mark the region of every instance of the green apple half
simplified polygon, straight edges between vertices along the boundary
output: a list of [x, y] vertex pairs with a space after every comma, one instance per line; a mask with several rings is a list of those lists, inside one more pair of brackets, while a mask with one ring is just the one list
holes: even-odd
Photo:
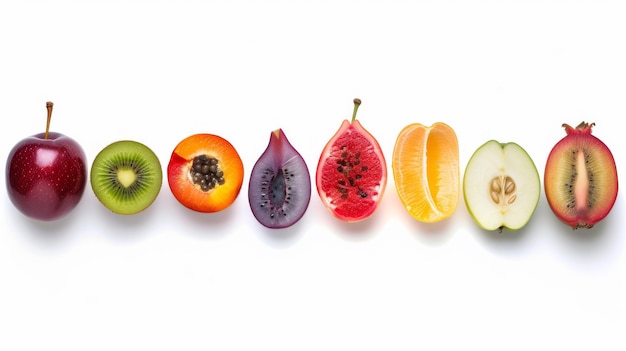
[[515, 142], [501, 143], [495, 140], [490, 140], [478, 148], [469, 160], [464, 174], [463, 189], [466, 207], [474, 220], [480, 227], [486, 230], [507, 229], [512, 231], [520, 229], [529, 221], [535, 210], [539, 200], [541, 188], [539, 175], [536, 166], [526, 151]]

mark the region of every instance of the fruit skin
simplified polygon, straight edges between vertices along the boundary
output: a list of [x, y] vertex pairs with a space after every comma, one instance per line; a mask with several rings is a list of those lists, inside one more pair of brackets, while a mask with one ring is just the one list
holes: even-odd
[[[230, 206], [238, 196], [243, 182], [244, 170], [242, 160], [233, 145], [225, 139], [217, 135], [205, 133], [192, 135], [182, 140], [173, 151], [168, 166], [168, 184], [175, 198], [183, 205], [192, 210], [205, 213], [218, 212]], [[201, 190], [199, 186], [192, 181], [190, 171], [194, 158], [203, 155], [218, 159], [226, 180], [224, 184], [206, 192]]]
[[[270, 140], [265, 150], [255, 164], [251, 172], [249, 184], [249, 203], [254, 216], [264, 226], [274, 229], [286, 228], [294, 224], [302, 218], [309, 205], [311, 193], [311, 182], [309, 170], [303, 158], [291, 144], [282, 129], [277, 129], [270, 134]], [[272, 191], [271, 187], [275, 179], [281, 182], [279, 188], [283, 188], [283, 194], [278, 196], [285, 198], [284, 202], [275, 207], [270, 198]], [[263, 201], [255, 189], [263, 189], [265, 196]], [[295, 169], [294, 174], [283, 173], [283, 170], [287, 171]], [[284, 176], [280, 178], [277, 174], [279, 170]], [[271, 172], [271, 177], [267, 177], [266, 171]], [[259, 205], [261, 200], [263, 204]]]
[[[143, 144], [132, 140], [119, 140], [108, 145], [99, 152], [93, 161], [90, 174], [90, 183], [95, 195], [104, 206], [115, 213], [125, 215], [130, 215], [138, 213], [144, 210], [152, 204], [160, 191], [162, 184], [162, 170], [161, 165], [157, 156], [150, 148]], [[124, 189], [118, 182], [112, 183], [109, 177], [111, 170], [106, 164], [108, 160], [122, 156], [122, 154], [130, 155], [133, 157], [141, 157], [141, 162], [130, 160], [124, 163], [134, 162], [143, 165], [144, 170], [151, 172], [151, 179], [144, 178], [143, 184], [141, 190], [134, 190], [132, 195], [112, 197], [107, 191], [114, 187], [118, 189]], [[148, 181], [157, 188], [147, 189]], [[138, 184], [135, 178], [135, 182], [127, 188], [132, 188]], [[102, 173], [108, 174], [106, 178], [102, 178]], [[118, 165], [118, 169], [123, 168]], [[129, 169], [133, 167], [125, 166]]]
[[63, 134], [49, 131], [53, 106], [53, 102], [46, 102], [47, 116], [47, 122], [45, 132], [33, 135], [18, 142], [9, 153], [6, 165], [6, 182], [8, 195], [15, 207], [28, 217], [43, 221], [49, 221], [58, 219], [68, 214], [81, 200], [87, 181], [87, 162], [85, 153], [77, 141]]
[[50, 221], [58, 219], [66, 215], [77, 206], [83, 195], [87, 180], [87, 161], [85, 153], [77, 141], [60, 133], [49, 132], [46, 139], [46, 133], [39, 133], [21, 140], [13, 147], [8, 156], [6, 167], [6, 178], [8, 195], [15, 207], [28, 217], [43, 221]]
[[[478, 148], [471, 157], [466, 167], [463, 182], [463, 189], [465, 204], [472, 218], [479, 227], [486, 230], [497, 230], [501, 233], [504, 228], [510, 231], [519, 230], [528, 223], [535, 211], [540, 198], [541, 186], [539, 174], [533, 161], [526, 151], [518, 144], [513, 142], [501, 143], [495, 140], [489, 140]], [[499, 204], [494, 201], [494, 197], [499, 200]], [[496, 181], [503, 181], [499, 185]], [[509, 190], [509, 185], [514, 185]], [[513, 181], [505, 181], [509, 179]]]
[[[618, 192], [618, 179], [615, 161], [610, 149], [599, 139], [591, 134], [594, 123], [589, 124], [583, 121], [575, 129], [567, 124], [563, 124], [566, 134], [551, 150], [548, 157], [544, 174], [544, 188], [548, 204], [558, 219], [574, 229], [583, 228], [591, 228], [608, 215], [616, 200]], [[593, 184], [588, 180], [593, 179]], [[596, 167], [593, 173], [592, 167]]]
[[[384, 193], [387, 177], [387, 171], [386, 162], [381, 148], [376, 139], [361, 124], [356, 118], [356, 112], [361, 102], [358, 98], [354, 100], [355, 107], [351, 121], [345, 119], [337, 131], [325, 146], [320, 156], [316, 173], [316, 187], [321, 200], [325, 207], [338, 219], [345, 222], [357, 222], [369, 218], [375, 211]], [[358, 153], [362, 161], [369, 162], [366, 170], [360, 173], [362, 165], [356, 165], [352, 164]], [[344, 153], [353, 160], [345, 166], [340, 164]], [[344, 193], [338, 191], [340, 182], [345, 182]], [[344, 166], [343, 172], [338, 171], [338, 166]], [[354, 186], [349, 186], [352, 179]], [[358, 185], [364, 184], [363, 189]], [[357, 180], [356, 176], [363, 177]]]
[[450, 126], [442, 122], [437, 122], [428, 127], [420, 123], [410, 124], [403, 128], [397, 137], [392, 159], [392, 167], [395, 185], [399, 196], [406, 210], [415, 219], [425, 223], [433, 223], [446, 219], [454, 213], [459, 201], [460, 185], [459, 151], [458, 140], [454, 131]]

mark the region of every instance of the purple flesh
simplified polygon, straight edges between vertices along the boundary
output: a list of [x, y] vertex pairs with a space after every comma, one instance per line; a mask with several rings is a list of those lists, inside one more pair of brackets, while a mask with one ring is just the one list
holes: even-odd
[[250, 177], [248, 194], [251, 210], [256, 219], [263, 225], [269, 228], [283, 228], [291, 226], [299, 220], [305, 213], [310, 201], [311, 191], [311, 182], [308, 168], [304, 160], [289, 142], [282, 130], [280, 129], [271, 133], [269, 144], [252, 169]]

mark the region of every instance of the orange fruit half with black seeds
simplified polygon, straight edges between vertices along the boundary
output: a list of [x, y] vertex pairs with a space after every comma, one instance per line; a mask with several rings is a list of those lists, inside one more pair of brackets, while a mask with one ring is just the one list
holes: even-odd
[[212, 134], [196, 134], [183, 139], [173, 150], [168, 166], [168, 184], [175, 198], [183, 205], [192, 210], [207, 213], [220, 211], [231, 205], [237, 197], [242, 186], [244, 173], [243, 163], [238, 153], [231, 143], [219, 136]]
[[416, 219], [422, 222], [431, 223], [440, 221], [451, 216], [458, 204], [460, 193], [459, 147], [457, 138], [453, 129], [445, 123], [437, 122], [430, 126], [426, 126], [419, 123], [409, 124], [398, 135], [393, 152], [392, 165], [394, 180], [397, 192], [406, 210]]

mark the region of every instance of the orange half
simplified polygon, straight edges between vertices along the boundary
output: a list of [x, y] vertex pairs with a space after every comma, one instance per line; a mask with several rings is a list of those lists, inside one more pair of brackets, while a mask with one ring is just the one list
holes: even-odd
[[398, 135], [392, 157], [392, 166], [395, 185], [398, 194], [405, 208], [416, 220], [428, 223], [437, 222], [451, 216], [458, 205], [460, 189], [459, 149], [457, 135], [452, 128], [444, 123], [438, 122], [429, 127], [418, 123], [407, 125]]

